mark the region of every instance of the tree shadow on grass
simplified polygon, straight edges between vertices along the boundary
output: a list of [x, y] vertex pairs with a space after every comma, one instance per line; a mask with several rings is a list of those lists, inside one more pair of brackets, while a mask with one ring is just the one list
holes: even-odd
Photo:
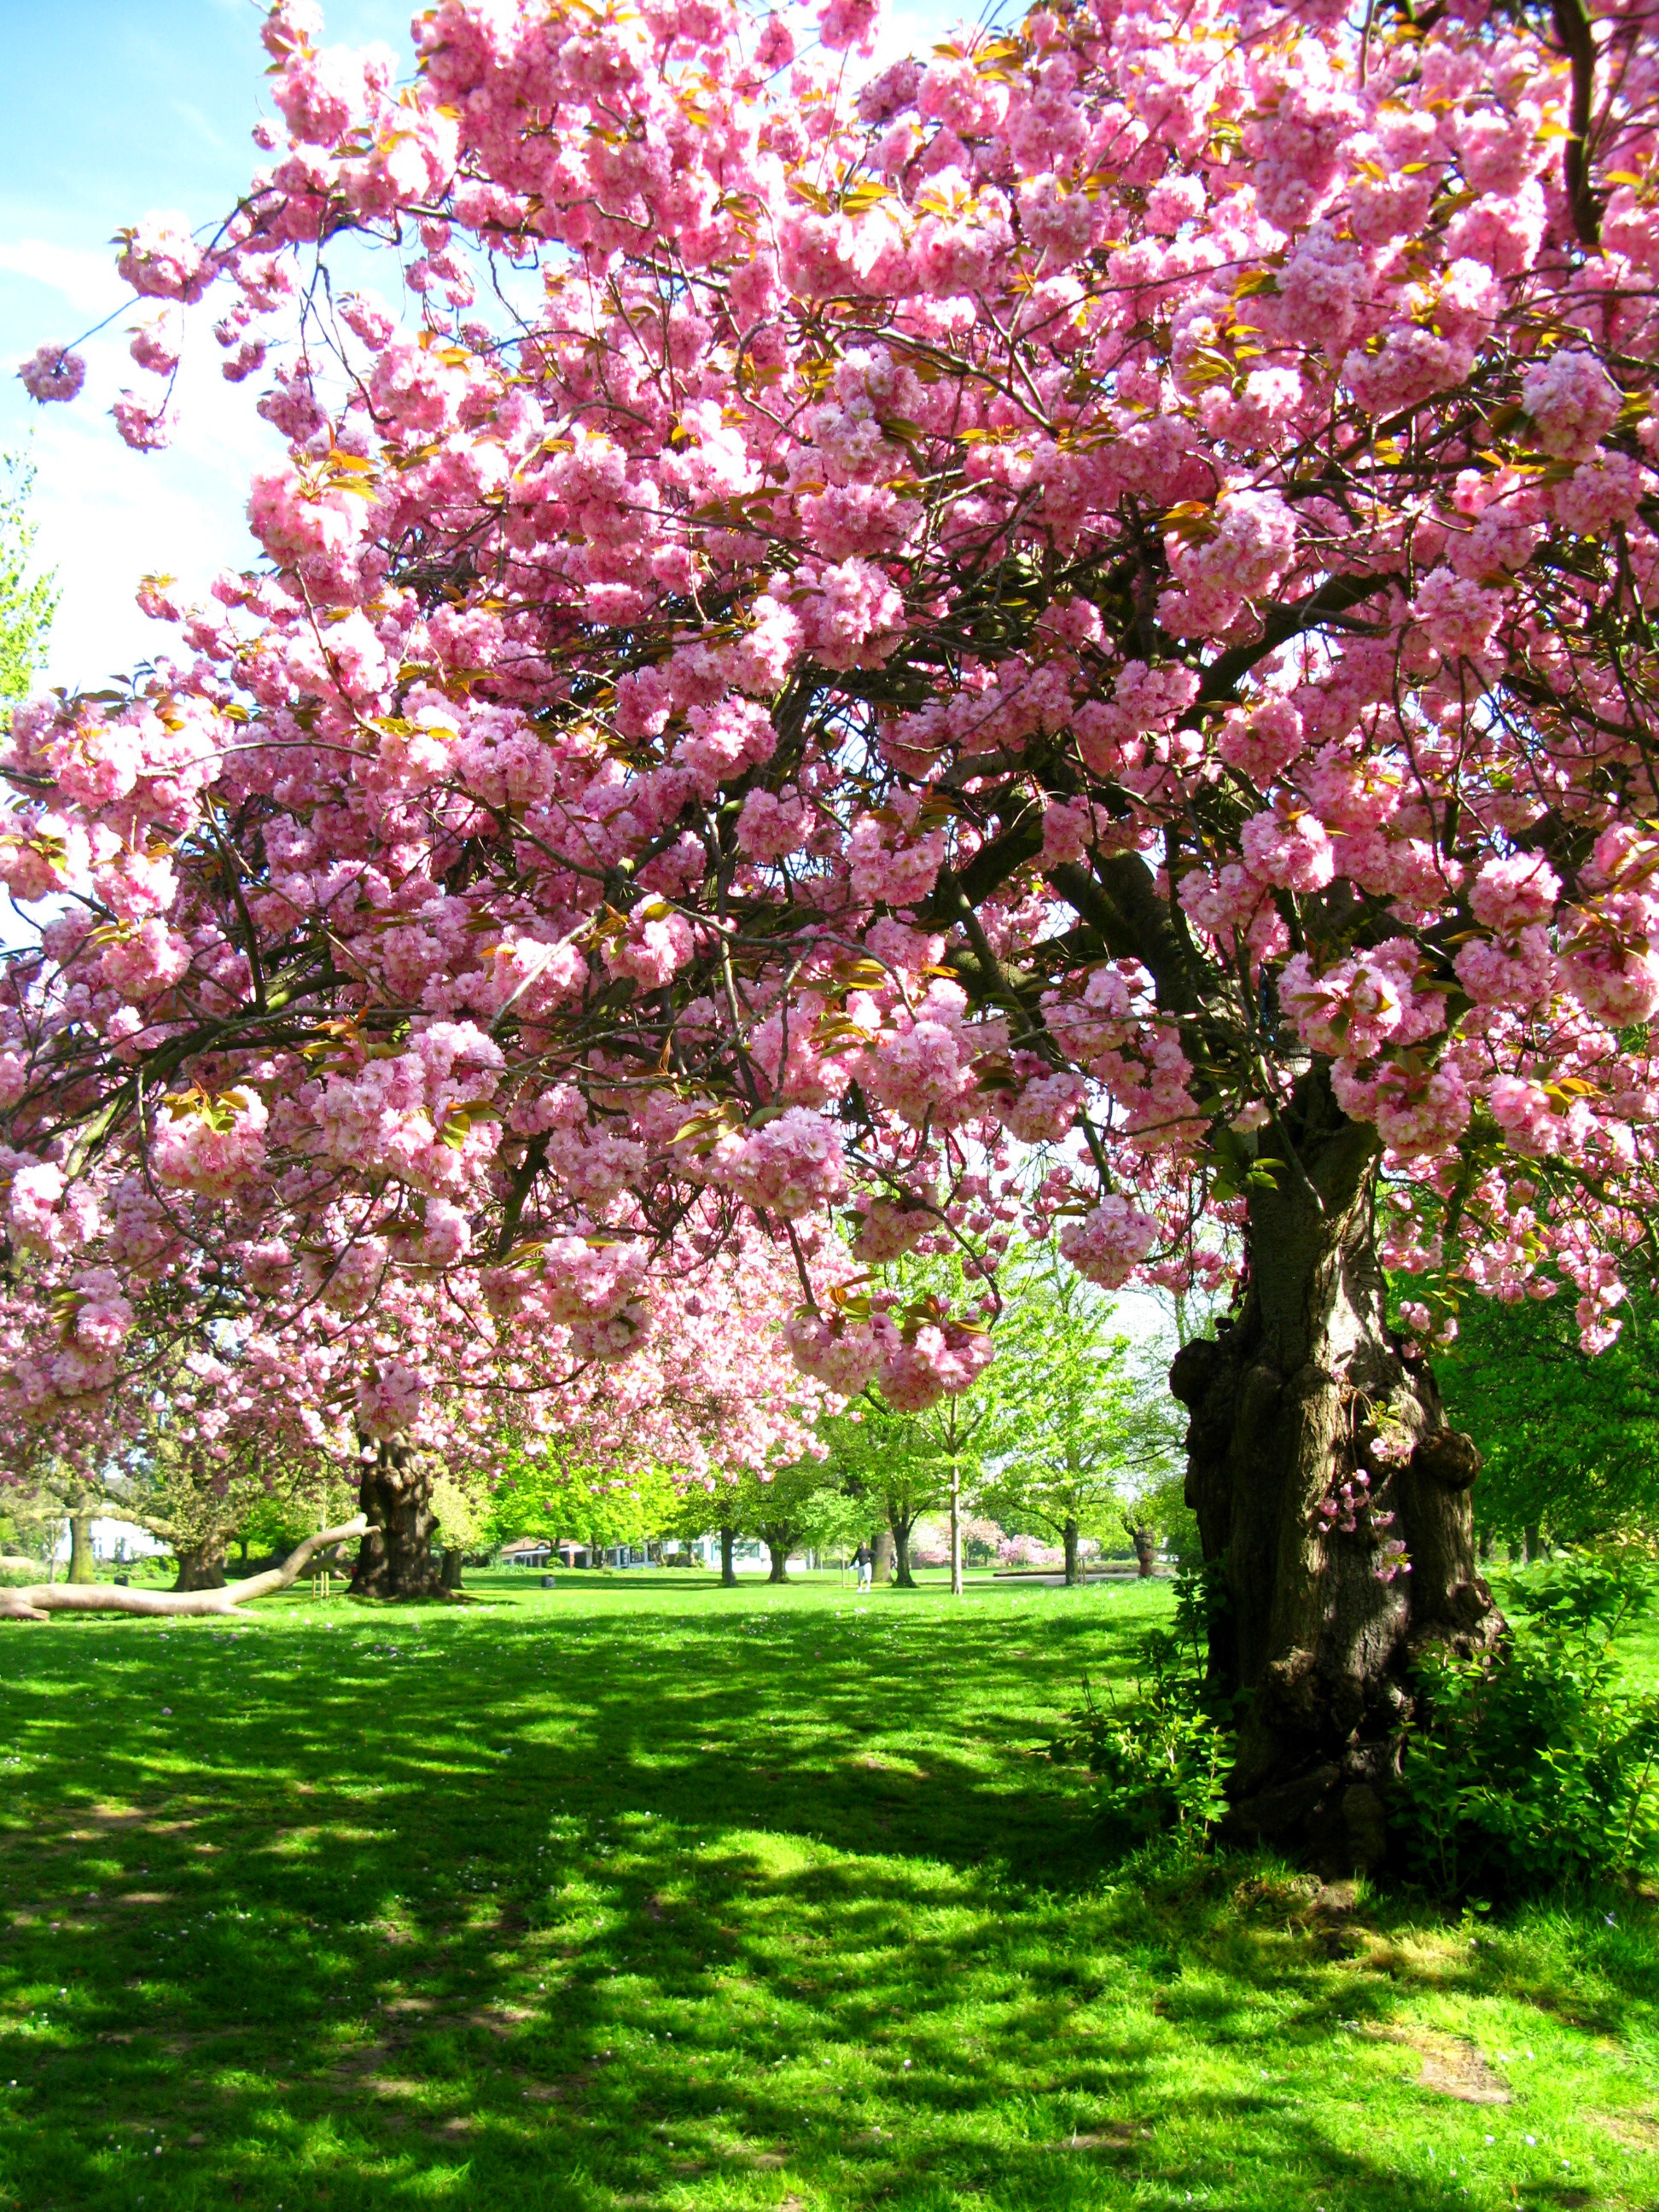
[[[1389, 2211], [1467, 2201], [1358, 2149], [1242, 2064], [1266, 2033], [1313, 2057], [1346, 2017], [1385, 2016], [1411, 1959], [1334, 1977], [1328, 1952], [1296, 1922], [1297, 1896], [1218, 1875], [1141, 1896], [1099, 1888], [1085, 1785], [1037, 1756], [1067, 1664], [1027, 1667], [1014, 1630], [874, 1641], [853, 1620], [781, 1615], [609, 1620], [598, 1630], [358, 1620], [342, 1630], [157, 1637], [122, 1623], [31, 1650], [23, 1796], [0, 1814], [0, 2207], [359, 2207], [448, 2202], [533, 2208], [779, 2204], [1092, 2207], [1207, 2200], [1248, 2212], [1301, 2200]], [[1394, 2060], [1362, 2044], [1352, 2060], [1382, 2112], [1419, 2117]]]

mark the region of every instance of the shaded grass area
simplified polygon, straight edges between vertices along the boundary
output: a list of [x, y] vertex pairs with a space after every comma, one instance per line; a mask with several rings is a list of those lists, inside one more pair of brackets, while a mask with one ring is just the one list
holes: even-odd
[[1326, 1889], [1259, 1860], [1133, 1881], [1102, 1875], [1085, 1778], [1047, 1755], [1085, 1668], [1097, 1686], [1126, 1671], [1138, 1632], [1170, 1603], [1167, 1588], [1009, 1589], [855, 1596], [833, 1583], [724, 1593], [692, 1579], [562, 1580], [552, 1593], [505, 1576], [475, 1577], [481, 1604], [406, 1613], [287, 1599], [238, 1623], [59, 1622], [0, 1637], [0, 2208], [1164, 2208], [1367, 2212], [1659, 2203], [1659, 1941], [1648, 1908], [1621, 1902], [1462, 1922]]

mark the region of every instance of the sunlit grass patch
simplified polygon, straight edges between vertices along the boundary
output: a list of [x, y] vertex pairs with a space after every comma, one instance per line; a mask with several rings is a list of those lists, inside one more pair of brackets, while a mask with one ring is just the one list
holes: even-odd
[[1047, 1754], [1082, 1679], [1121, 1674], [1162, 1589], [897, 1593], [577, 1581], [548, 1592], [483, 1577], [475, 1608], [404, 1613], [290, 1600], [244, 1628], [70, 1620], [0, 1640], [0, 2205], [13, 2209], [472, 2206], [816, 2212], [816, 2207], [1227, 2208], [1229, 2212], [1598, 2204], [1636, 2212], [1659, 2199], [1656, 1941], [1648, 1908], [1621, 1902], [1450, 1919], [1255, 1861], [1127, 1879], [1102, 1869], [1085, 1775]]

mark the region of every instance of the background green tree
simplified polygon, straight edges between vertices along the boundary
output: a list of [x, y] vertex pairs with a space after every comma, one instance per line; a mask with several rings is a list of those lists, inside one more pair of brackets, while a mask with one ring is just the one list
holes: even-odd
[[503, 1437], [498, 1474], [485, 1515], [485, 1532], [492, 1546], [531, 1535], [555, 1544], [565, 1540], [586, 1547], [592, 1557], [614, 1547], [643, 1545], [659, 1538], [676, 1524], [681, 1504], [670, 1471], [653, 1464], [633, 1468], [609, 1467], [563, 1440], [511, 1435]]
[[43, 659], [46, 641], [59, 598], [52, 574], [30, 575], [37, 531], [30, 513], [34, 479], [33, 465], [20, 455], [0, 455], [0, 727], [9, 726], [10, 703], [26, 695]]
[[1650, 1531], [1659, 1526], [1659, 1305], [1650, 1293], [1632, 1294], [1624, 1310], [1624, 1327], [1614, 1346], [1593, 1358], [1582, 1352], [1571, 1295], [1565, 1291], [1548, 1300], [1527, 1299], [1511, 1306], [1479, 1297], [1462, 1302], [1456, 1343], [1434, 1362], [1449, 1423], [1470, 1433], [1484, 1456], [1473, 1503], [1480, 1534], [1536, 1551], [1544, 1541], [1576, 1545], [1621, 1532]]
[[1142, 1548], [1134, 1497], [1172, 1465], [1181, 1439], [1176, 1409], [1120, 1326], [1112, 1303], [1066, 1267], [1053, 1244], [1030, 1246], [1004, 1274], [1000, 1357], [988, 1378], [988, 1420], [978, 1438], [988, 1470], [977, 1491], [980, 1505], [1013, 1533], [1042, 1534], [1063, 1547], [1066, 1583], [1077, 1582], [1080, 1539], [1113, 1534], [1127, 1523]]
[[[864, 1506], [872, 1534], [890, 1528], [895, 1544], [894, 1579], [900, 1587], [915, 1587], [909, 1548], [916, 1522], [950, 1502], [951, 1420], [942, 1406], [921, 1414], [899, 1413], [872, 1394], [862, 1397], [842, 1413], [823, 1418], [819, 1431], [829, 1448], [830, 1467], [843, 1493]], [[965, 1411], [962, 1400], [944, 1401], [960, 1415]]]
[[[808, 1455], [773, 1470], [765, 1479], [751, 1471], [742, 1474], [721, 1495], [722, 1528], [757, 1537], [766, 1546], [770, 1563], [769, 1580], [776, 1584], [787, 1581], [787, 1560], [793, 1553], [812, 1541], [815, 1529], [838, 1528], [849, 1500], [836, 1468], [828, 1462]], [[723, 1565], [726, 1543], [722, 1536]]]

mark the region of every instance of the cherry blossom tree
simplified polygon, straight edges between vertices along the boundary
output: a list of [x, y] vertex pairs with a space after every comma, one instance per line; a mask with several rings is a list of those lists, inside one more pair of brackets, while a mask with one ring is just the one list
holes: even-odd
[[[966, 1388], [990, 1355], [994, 1244], [979, 1308], [876, 1304], [854, 1280], [826, 1210], [855, 1200], [861, 1261], [1025, 1215], [1097, 1285], [1212, 1283], [1243, 1253], [1231, 1325], [1176, 1360], [1194, 1506], [1233, 1598], [1213, 1660], [1251, 1698], [1233, 1790], [1241, 1826], [1342, 1845], [1375, 1834], [1420, 1641], [1488, 1648], [1500, 1627], [1470, 1549], [1472, 1447], [1446, 1429], [1426, 1357], [1466, 1291], [1574, 1297], [1587, 1344], [1611, 1337], [1626, 1273], [1648, 1270], [1659, 964], [1652, 737], [1658, 46], [1647, 0], [1389, 0], [1353, 15], [1330, 0], [1090, 0], [867, 74], [874, 0], [751, 20], [726, 0], [619, 7], [447, 0], [416, 20], [415, 66], [327, 46], [310, 0], [272, 11], [270, 161], [210, 234], [137, 225], [119, 265], [150, 308], [117, 426], [140, 447], [167, 436], [173, 367], [203, 320], [290, 446], [249, 501], [267, 565], [191, 605], [159, 578], [144, 597], [177, 639], [121, 696], [38, 700], [15, 718], [6, 880], [47, 918], [12, 972], [1, 1062], [12, 1231], [63, 1283], [155, 1277], [198, 1249], [240, 1282], [362, 1281], [489, 1314], [513, 1357], [556, 1328], [594, 1359], [638, 1342], [651, 1280], [686, 1281], [738, 1231], [773, 1237], [802, 1284], [793, 1352], [830, 1389], [915, 1407]], [[427, 1382], [443, 1332], [380, 1391], [386, 1434]], [[1424, 1276], [1411, 1339], [1387, 1327], [1382, 1262]], [[48, 347], [23, 372], [40, 398], [72, 392], [76, 357]]]

